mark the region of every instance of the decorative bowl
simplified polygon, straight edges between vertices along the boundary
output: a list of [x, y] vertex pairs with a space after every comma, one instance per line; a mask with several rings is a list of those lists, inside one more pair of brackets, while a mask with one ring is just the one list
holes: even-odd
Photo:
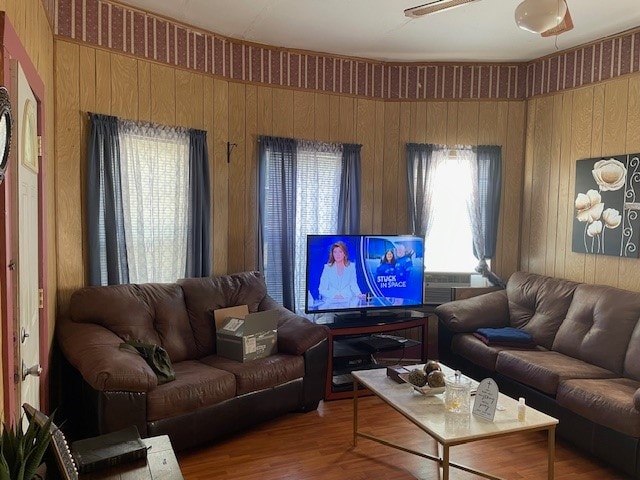
[[412, 386], [414, 390], [415, 390], [425, 396], [432, 396], [444, 393], [445, 391], [445, 387], [430, 387], [427, 385], [420, 387], [416, 385], [411, 384], [408, 379], [408, 374], [399, 374], [398, 376], [405, 382]]

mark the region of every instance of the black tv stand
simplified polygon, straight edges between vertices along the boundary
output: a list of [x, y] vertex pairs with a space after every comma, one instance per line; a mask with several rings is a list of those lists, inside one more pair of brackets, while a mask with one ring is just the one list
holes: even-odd
[[[321, 323], [329, 327], [328, 344], [328, 368], [325, 389], [325, 400], [348, 398], [353, 395], [353, 386], [350, 374], [352, 370], [371, 368], [382, 368], [386, 359], [395, 363], [397, 358], [413, 359], [415, 363], [425, 362], [428, 357], [428, 313], [419, 311], [394, 310], [396, 311], [376, 311], [373, 316], [371, 310], [364, 316], [358, 311], [333, 316], [331, 321]], [[403, 336], [406, 340], [390, 341]], [[416, 327], [420, 331], [408, 332]], [[372, 361], [374, 353], [377, 361]]]
[[359, 311], [343, 313], [335, 313], [333, 319], [333, 325], [330, 323], [326, 324], [331, 328], [341, 328], [349, 326], [360, 326], [384, 323], [391, 323], [411, 319], [414, 314], [412, 311], [404, 310], [368, 310], [364, 309]]

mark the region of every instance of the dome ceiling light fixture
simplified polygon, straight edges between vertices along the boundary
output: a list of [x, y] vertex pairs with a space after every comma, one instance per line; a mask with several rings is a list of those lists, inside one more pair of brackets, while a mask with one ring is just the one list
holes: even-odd
[[[524, 0], [517, 7], [515, 11], [515, 21], [519, 28], [545, 37], [558, 35], [573, 29], [573, 24], [566, 0]], [[450, 10], [480, 0], [430, 0], [423, 4], [403, 10], [406, 17], [415, 19], [424, 16]]]
[[515, 21], [519, 28], [533, 33], [542, 34], [554, 29], [564, 22], [569, 24], [565, 20], [568, 10], [565, 0], [525, 0], [518, 5], [515, 11]]

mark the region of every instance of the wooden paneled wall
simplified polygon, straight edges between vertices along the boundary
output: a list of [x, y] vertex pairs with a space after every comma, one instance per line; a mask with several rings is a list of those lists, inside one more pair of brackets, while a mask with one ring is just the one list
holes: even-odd
[[[361, 231], [388, 234], [407, 232], [406, 201], [405, 142], [501, 144], [504, 148], [504, 191], [498, 251], [494, 264], [498, 273], [507, 276], [518, 268], [519, 210], [524, 161], [525, 101], [425, 101], [415, 102], [383, 101], [228, 81], [208, 75], [162, 65], [57, 38], [55, 42], [56, 84], [56, 155], [59, 174], [57, 178], [58, 278], [61, 306], [65, 305], [71, 292], [85, 283], [86, 241], [83, 185], [85, 173], [88, 112], [111, 114], [124, 118], [206, 129], [208, 134], [212, 181], [214, 273], [224, 273], [252, 269], [257, 267], [257, 137], [261, 134], [336, 142], [362, 143], [362, 194]], [[226, 141], [237, 144], [227, 164]]]
[[605, 284], [640, 292], [640, 279], [637, 259], [590, 255], [572, 252], [572, 220], [575, 213], [575, 172], [576, 160], [618, 154], [640, 152], [640, 118], [637, 113], [640, 108], [640, 75], [633, 74], [586, 87], [529, 100], [526, 139], [526, 160], [522, 212], [521, 269], [583, 282]]

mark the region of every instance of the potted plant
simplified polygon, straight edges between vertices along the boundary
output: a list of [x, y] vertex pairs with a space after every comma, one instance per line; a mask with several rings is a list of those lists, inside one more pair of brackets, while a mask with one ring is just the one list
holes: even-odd
[[25, 432], [23, 425], [22, 416], [14, 425], [3, 424], [0, 447], [0, 480], [32, 480], [42, 460], [51, 440], [51, 421], [50, 417], [43, 426], [38, 426], [35, 421], [30, 421]]

